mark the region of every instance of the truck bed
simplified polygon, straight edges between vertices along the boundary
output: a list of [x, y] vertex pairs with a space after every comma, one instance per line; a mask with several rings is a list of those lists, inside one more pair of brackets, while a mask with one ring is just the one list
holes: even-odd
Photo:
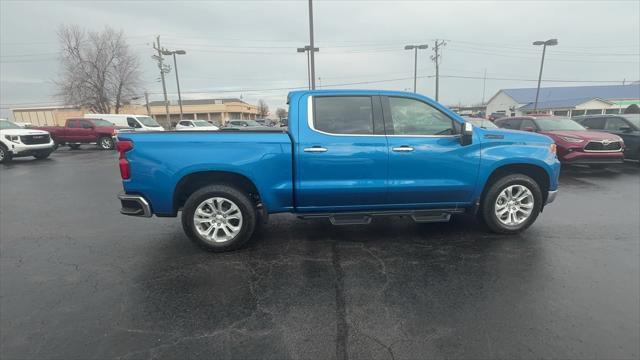
[[211, 171], [237, 173], [253, 180], [260, 194], [264, 194], [260, 201], [272, 212], [290, 211], [293, 206], [292, 143], [289, 134], [280, 128], [269, 131], [247, 131], [243, 130], [190, 132], [182, 131], [123, 133], [118, 134], [118, 140], [131, 140], [134, 148], [126, 153], [131, 169], [131, 178], [123, 183], [127, 194], [145, 194], [155, 214], [171, 216], [178, 210], [174, 205], [174, 190], [179, 181], [188, 174]]

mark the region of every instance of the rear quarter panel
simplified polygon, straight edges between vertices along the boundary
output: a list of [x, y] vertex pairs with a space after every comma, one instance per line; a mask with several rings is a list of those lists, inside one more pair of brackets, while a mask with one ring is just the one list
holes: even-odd
[[207, 132], [148, 132], [120, 134], [118, 139], [134, 141], [134, 148], [126, 153], [131, 169], [131, 179], [122, 181], [126, 192], [144, 195], [150, 202], [155, 214], [174, 215], [173, 196], [177, 183], [184, 177], [190, 174], [206, 171], [221, 171], [230, 172], [245, 176], [255, 184], [266, 207], [269, 212], [291, 211], [292, 207], [292, 166], [291, 141], [287, 133]]

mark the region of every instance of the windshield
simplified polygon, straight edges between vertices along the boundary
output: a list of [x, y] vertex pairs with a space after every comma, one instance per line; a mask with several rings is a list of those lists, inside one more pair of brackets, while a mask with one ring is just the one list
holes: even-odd
[[626, 114], [622, 116], [631, 123], [638, 129], [640, 129], [640, 114]]
[[553, 131], [572, 130], [581, 131], [586, 130], [583, 126], [572, 120], [568, 118], [537, 118], [535, 121], [540, 130], [545, 131]]
[[150, 127], [160, 127], [159, 123], [158, 123], [152, 118], [148, 116], [136, 116], [137, 120], [145, 126]]
[[473, 125], [477, 127], [486, 128], [498, 128], [494, 123], [489, 120], [484, 119], [480, 118], [464, 118]]
[[114, 124], [108, 121], [101, 119], [91, 119], [90, 121], [97, 127], [109, 127], [114, 126]]
[[20, 126], [10, 121], [6, 120], [0, 120], [0, 129], [23, 129]]
[[197, 126], [195, 127], [209, 127], [214, 126], [208, 122], [204, 120], [196, 120], [192, 122]]

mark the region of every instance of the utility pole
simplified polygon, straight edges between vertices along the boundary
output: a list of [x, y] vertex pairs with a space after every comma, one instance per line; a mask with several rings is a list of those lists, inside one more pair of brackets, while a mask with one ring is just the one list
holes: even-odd
[[160, 70], [161, 79], [163, 91], [166, 116], [167, 126], [171, 127], [171, 124], [169, 110], [165, 80], [165, 70], [163, 62], [162, 52], [160, 44], [160, 36], [158, 35], [156, 39], [158, 43], [153, 47], [158, 53], [157, 57], [153, 57], [158, 61], [158, 66]]
[[481, 104], [484, 105], [485, 101], [486, 85], [486, 67], [484, 70], [483, 85], [482, 102]]
[[558, 40], [556, 39], [548, 39], [550, 40], [542, 41], [537, 41], [533, 42], [533, 45], [540, 46], [538, 45], [543, 45], [543, 49], [541, 62], [538, 81], [535, 101], [534, 106], [534, 114], [537, 110], [540, 87], [541, 83], [541, 79], [543, 68], [545, 55], [547, 46], [554, 46], [558, 44]]
[[446, 42], [443, 40], [440, 41], [436, 39], [434, 43], [434, 54], [435, 55], [431, 56], [432, 61], [434, 61], [436, 69], [435, 94], [435, 100], [438, 101], [439, 99], [439, 65], [441, 57], [441, 55], [439, 52], [440, 47], [446, 45]]
[[403, 48], [406, 50], [414, 50], [414, 84], [413, 88], [414, 93], [417, 92], [417, 55], [418, 49], [427, 49], [428, 45], [424, 44], [422, 45], [407, 45]]
[[[310, 48], [315, 49], [314, 41], [313, 22], [313, 7], [312, 0], [308, 0], [309, 12], [309, 16], [310, 38]], [[310, 51], [310, 69], [311, 89], [315, 91], [315, 64], [314, 51]]]
[[187, 51], [183, 50], [176, 50], [170, 51], [172, 50], [163, 49], [162, 52], [163, 55], [172, 55], [173, 57], [174, 65], [174, 69], [176, 77], [177, 88], [178, 94], [178, 100], [180, 112], [180, 120], [183, 120], [183, 112], [181, 96], [179, 80], [178, 70], [176, 58], [176, 54], [181, 55], [185, 55]]
[[145, 96], [145, 104], [147, 112], [147, 115], [151, 115], [150, 111], [149, 102], [148, 92], [146, 90], [144, 94]]

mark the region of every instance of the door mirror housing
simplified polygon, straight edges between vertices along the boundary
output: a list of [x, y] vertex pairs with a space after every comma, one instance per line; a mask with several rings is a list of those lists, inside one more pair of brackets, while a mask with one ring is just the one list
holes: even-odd
[[473, 129], [473, 125], [469, 122], [465, 122], [462, 127], [460, 141], [461, 145], [465, 146], [470, 144], [472, 143]]
[[632, 132], [632, 128], [628, 126], [622, 126], [624, 127], [620, 127], [619, 130], [620, 131], [625, 133]]

